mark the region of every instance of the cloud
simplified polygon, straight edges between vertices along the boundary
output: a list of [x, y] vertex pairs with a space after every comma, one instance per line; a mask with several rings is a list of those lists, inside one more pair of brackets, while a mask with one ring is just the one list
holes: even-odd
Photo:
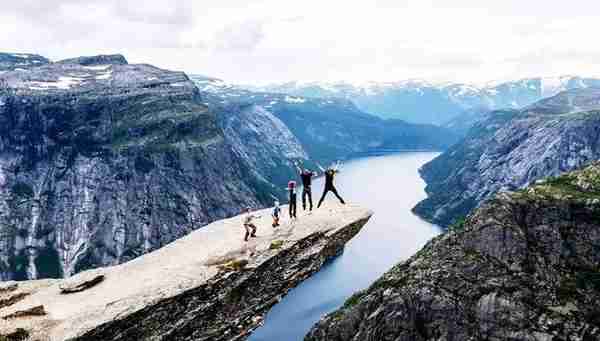
[[0, 16], [0, 29], [12, 25], [23, 39], [5, 36], [0, 39], [4, 46], [12, 46], [30, 49], [45, 47], [57, 49], [62, 47], [79, 46], [85, 49], [112, 47], [110, 48], [133, 47], [181, 47], [179, 36], [185, 31], [191, 28], [194, 22], [191, 2], [180, 0], [166, 2], [153, 0], [146, 0], [142, 5], [139, 1], [125, 0], [109, 0], [105, 1], [95, 0], [86, 1], [64, 0], [46, 0], [41, 2], [27, 0], [4, 4]]
[[0, 46], [11, 51], [38, 52], [55, 59], [100, 53], [124, 53], [130, 61], [152, 63], [162, 67], [201, 73], [239, 82], [302, 80], [392, 80], [415, 78], [477, 82], [500, 78], [517, 78], [534, 74], [553, 75], [564, 73], [581, 73], [585, 75], [600, 75], [600, 45], [594, 44], [600, 24], [595, 15], [600, 12], [600, 2], [583, 0], [565, 2], [538, 0], [521, 1], [469, 0], [379, 0], [370, 1], [350, 0], [258, 0], [254, 1], [228, 0], [213, 1], [179, 0], [170, 1], [148, 0], [143, 2], [131, 0], [23, 0], [4, 3], [0, 16]]
[[265, 35], [264, 30], [264, 24], [259, 21], [247, 21], [237, 24], [229, 25], [215, 35], [215, 46], [218, 50], [233, 51], [239, 52], [240, 51], [253, 51], [263, 39]]

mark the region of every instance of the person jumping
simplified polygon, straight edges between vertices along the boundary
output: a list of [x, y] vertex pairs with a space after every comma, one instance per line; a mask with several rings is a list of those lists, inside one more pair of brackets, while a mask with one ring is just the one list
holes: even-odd
[[325, 185], [323, 193], [320, 199], [317, 207], [319, 208], [324, 200], [326, 196], [329, 191], [333, 192], [335, 196], [339, 199], [342, 204], [345, 204], [345, 202], [338, 192], [334, 185], [334, 179], [335, 175], [339, 172], [339, 161], [332, 167], [330, 167], [326, 170], [319, 165], [319, 168], [324, 172], [325, 176]]
[[248, 207], [245, 210], [245, 214], [243, 217], [243, 225], [246, 231], [244, 239], [244, 241], [248, 242], [248, 237], [256, 237], [256, 233], [257, 227], [254, 225], [253, 220], [259, 218], [260, 218], [260, 216], [256, 216], [251, 213], [251, 209], [252, 208]]
[[318, 175], [312, 171], [307, 168], [301, 168], [296, 162], [295, 165], [300, 175], [302, 182], [303, 187], [302, 194], [302, 204], [303, 210], [306, 210], [306, 200], [308, 196], [309, 207], [309, 211], [312, 211], [313, 207], [311, 185], [312, 181], [312, 177]]
[[296, 182], [292, 180], [288, 182], [288, 186], [287, 189], [289, 192], [289, 213], [290, 219], [296, 219], [296, 209], [297, 203], [296, 186]]

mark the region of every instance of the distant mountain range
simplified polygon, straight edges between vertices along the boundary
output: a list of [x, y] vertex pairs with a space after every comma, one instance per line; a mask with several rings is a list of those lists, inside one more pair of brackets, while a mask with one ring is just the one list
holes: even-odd
[[[340, 98], [319, 98], [268, 92], [251, 91], [210, 77], [191, 75], [190, 78], [196, 83], [205, 102], [211, 110], [230, 120], [234, 114], [247, 116], [242, 122], [247, 122], [251, 117], [272, 116], [283, 122], [304, 147], [311, 159], [324, 163], [349, 157], [354, 153], [364, 152], [373, 149], [415, 149], [444, 150], [458, 140], [458, 136], [448, 129], [428, 124], [415, 124], [396, 119], [385, 119], [363, 112], [351, 100]], [[232, 135], [241, 130], [232, 130]]]
[[394, 82], [371, 82], [360, 84], [354, 84], [346, 82], [292, 82], [272, 84], [263, 86], [245, 86], [249, 90], [288, 94], [298, 96], [317, 98], [342, 98], [350, 100], [361, 110], [385, 118], [395, 118], [414, 123], [425, 123], [443, 125], [465, 113], [482, 112], [499, 109], [517, 109], [531, 104], [543, 98], [549, 97], [566, 90], [600, 86], [600, 79], [575, 76], [562, 76], [560, 77], [542, 77], [503, 82], [491, 82], [481, 86], [459, 83], [434, 83], [421, 80], [410, 80]]
[[565, 91], [520, 110], [503, 110], [490, 112], [474, 125], [465, 138], [438, 157], [422, 167], [421, 174], [427, 183], [428, 198], [419, 203], [415, 208], [415, 212], [427, 219], [443, 226], [448, 226], [458, 221], [482, 203], [500, 191], [520, 189], [544, 177], [553, 176], [582, 167], [592, 161], [600, 159], [600, 88], [585, 88]]

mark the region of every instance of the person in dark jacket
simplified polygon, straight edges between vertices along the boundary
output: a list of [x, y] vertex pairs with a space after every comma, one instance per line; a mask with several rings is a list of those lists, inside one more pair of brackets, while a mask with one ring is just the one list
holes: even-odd
[[312, 182], [312, 178], [318, 174], [312, 171], [307, 168], [301, 168], [297, 163], [295, 164], [301, 178], [303, 187], [302, 192], [302, 204], [303, 210], [306, 210], [306, 202], [308, 197], [309, 211], [312, 211], [313, 207], [312, 196], [312, 191], [311, 186]]
[[345, 202], [338, 192], [334, 185], [334, 180], [335, 176], [339, 171], [339, 161], [334, 166], [327, 169], [326, 170], [319, 166], [325, 175], [325, 185], [323, 193], [320, 199], [317, 207], [319, 208], [324, 200], [328, 192], [332, 192], [339, 200], [343, 205]]
[[288, 186], [287, 189], [289, 192], [289, 213], [290, 219], [295, 219], [297, 218], [296, 213], [297, 200], [296, 189], [296, 182], [292, 180], [288, 182]]

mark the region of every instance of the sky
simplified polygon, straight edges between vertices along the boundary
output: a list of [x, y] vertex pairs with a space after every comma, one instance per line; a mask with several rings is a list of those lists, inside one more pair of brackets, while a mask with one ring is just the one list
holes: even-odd
[[258, 0], [172, 0], [168, 1], [98, 0], [3, 0], [0, 17], [0, 51], [39, 53], [54, 60], [83, 55], [121, 53], [132, 63], [148, 63], [164, 68], [217, 77], [230, 82], [250, 84], [291, 81], [391, 81], [415, 78], [430, 80], [474, 83], [530, 77], [567, 75], [600, 76], [600, 46], [597, 35], [600, 30], [600, 1], [592, 0], [363, 0]]

